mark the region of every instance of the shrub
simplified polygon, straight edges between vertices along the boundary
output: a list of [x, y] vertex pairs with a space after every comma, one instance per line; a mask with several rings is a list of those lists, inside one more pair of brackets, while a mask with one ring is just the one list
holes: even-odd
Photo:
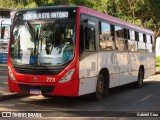
[[160, 56], [157, 56], [156, 59], [156, 67], [160, 67]]

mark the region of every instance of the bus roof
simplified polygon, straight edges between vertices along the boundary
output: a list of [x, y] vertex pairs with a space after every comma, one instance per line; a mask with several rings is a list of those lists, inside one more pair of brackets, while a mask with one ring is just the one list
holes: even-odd
[[117, 24], [122, 26], [123, 28], [123, 26], [128, 28], [132, 28], [134, 30], [143, 32], [151, 34], [154, 34], [153, 31], [150, 30], [136, 25], [134, 24], [132, 24], [128, 22], [115, 17], [111, 16], [110, 15], [99, 12], [96, 11], [89, 8], [83, 7], [84, 6], [79, 6], [81, 12], [87, 14], [92, 15], [92, 16], [100, 18], [108, 21], [114, 24]]
[[128, 22], [115, 17], [111, 16], [110, 15], [99, 12], [96, 11], [86, 7], [80, 6], [72, 6], [61, 5], [57, 6], [45, 6], [36, 8], [24, 9], [19, 11], [25, 11], [30, 10], [28, 11], [37, 10], [41, 10], [45, 9], [43, 10], [50, 9], [67, 9], [71, 8], [74, 9], [79, 8], [81, 13], [83, 13], [99, 18], [106, 20], [114, 24], [117, 24], [123, 26], [121, 27], [126, 27], [134, 30], [143, 32], [151, 34], [154, 34], [153, 31], [150, 30], [136, 25], [134, 24], [132, 24]]
[[26, 11], [39, 10], [53, 9], [66, 9], [64, 8], [68, 9], [73, 8], [74, 9], [75, 7], [75, 9], [79, 7], [82, 7], [80, 6], [68, 6], [64, 5], [61, 5], [57, 6], [45, 6], [34, 8], [30, 8], [19, 10], [16, 12], [21, 11], [23, 11], [21, 12]]

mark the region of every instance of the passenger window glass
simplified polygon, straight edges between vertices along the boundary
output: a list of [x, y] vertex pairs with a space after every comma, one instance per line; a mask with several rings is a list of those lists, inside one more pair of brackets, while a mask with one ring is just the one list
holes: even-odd
[[130, 39], [133, 40], [135, 40], [135, 32], [133, 30], [129, 30]]
[[146, 36], [147, 40], [147, 43], [151, 43], [151, 39], [150, 35], [146, 35], [147, 37]]
[[143, 42], [147, 43], [146, 42], [146, 34], [143, 34]]
[[101, 21], [100, 28], [100, 48], [103, 50], [114, 50], [115, 48], [114, 42], [111, 35], [111, 28], [110, 24], [102, 22]]
[[138, 41], [139, 41], [139, 36], [138, 32], [135, 31], [135, 40]]
[[128, 31], [128, 29], [124, 28], [124, 38], [127, 39], [129, 38]]
[[146, 52], [146, 44], [142, 42], [138, 42], [138, 51], [141, 52]]
[[85, 50], [90, 51], [94, 51], [95, 49], [95, 29], [93, 28], [85, 27]]
[[115, 26], [115, 37], [125, 38], [124, 37], [124, 29], [118, 26]]
[[110, 36], [110, 24], [102, 22], [101, 25], [101, 33], [105, 35]]
[[139, 33], [139, 41], [142, 42], [143, 42], [143, 34], [141, 33]]
[[132, 40], [128, 40], [128, 50], [134, 52], [132, 51], [137, 51], [137, 42]]
[[115, 26], [115, 35], [116, 39], [115, 37], [116, 50], [123, 51], [127, 49], [126, 46], [124, 38], [124, 29], [118, 26]]

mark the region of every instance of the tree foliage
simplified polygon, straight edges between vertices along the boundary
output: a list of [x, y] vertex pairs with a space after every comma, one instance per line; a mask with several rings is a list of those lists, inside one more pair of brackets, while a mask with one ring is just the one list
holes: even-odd
[[153, 0], [155, 1], [151, 0], [144, 0], [146, 1], [148, 12], [147, 10], [148, 14], [148, 17], [151, 22], [153, 26], [154, 33], [155, 35], [154, 34], [155, 40], [155, 45], [156, 43], [156, 39], [159, 35], [160, 37], [160, 14], [159, 16], [160, 10], [160, 0]]

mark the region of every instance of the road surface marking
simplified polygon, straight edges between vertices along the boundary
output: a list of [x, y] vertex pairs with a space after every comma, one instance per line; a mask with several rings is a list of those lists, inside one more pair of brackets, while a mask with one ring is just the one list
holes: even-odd
[[149, 95], [145, 97], [140, 100], [141, 102], [146, 100], [150, 98], [151, 97], [153, 96], [151, 95]]

